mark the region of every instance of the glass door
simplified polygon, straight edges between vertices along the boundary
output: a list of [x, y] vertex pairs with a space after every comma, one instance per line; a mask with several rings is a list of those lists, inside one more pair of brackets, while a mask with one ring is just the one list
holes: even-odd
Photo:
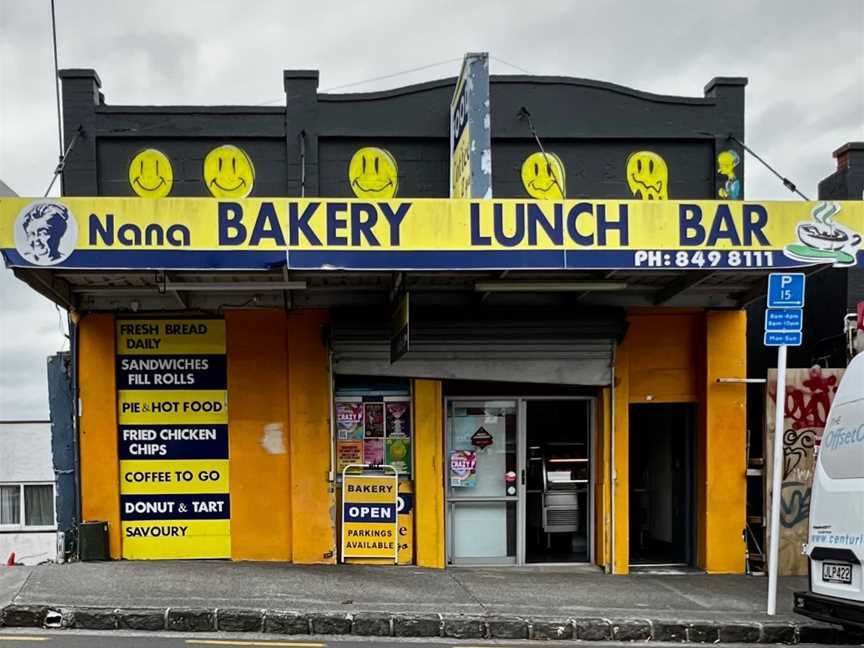
[[448, 402], [447, 447], [447, 461], [448, 559], [451, 564], [516, 564], [519, 553], [518, 513], [519, 485], [517, 478], [519, 471], [518, 412], [516, 400], [456, 400]]

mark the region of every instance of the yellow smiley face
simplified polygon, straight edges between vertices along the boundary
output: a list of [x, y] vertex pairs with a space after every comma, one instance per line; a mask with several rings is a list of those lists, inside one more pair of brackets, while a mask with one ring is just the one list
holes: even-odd
[[145, 149], [137, 154], [130, 163], [128, 172], [130, 185], [132, 189], [138, 196], [146, 198], [162, 198], [169, 194], [173, 185], [173, 171], [169, 159], [161, 151], [154, 149]]
[[639, 151], [630, 155], [626, 165], [627, 181], [634, 198], [644, 200], [668, 200], [668, 168], [664, 159], [656, 153], [649, 151]]
[[356, 151], [350, 162], [348, 173], [350, 185], [356, 197], [368, 199], [389, 199], [395, 197], [398, 189], [398, 168], [394, 157], [384, 149], [372, 147], [365, 147]]
[[222, 145], [210, 151], [205, 158], [204, 163], [203, 174], [206, 185], [213, 196], [219, 198], [246, 198], [252, 190], [254, 184], [255, 174], [254, 167], [251, 160], [244, 150], [232, 145]]
[[548, 152], [536, 152], [527, 157], [521, 168], [521, 174], [523, 185], [529, 196], [538, 200], [563, 200], [566, 196], [566, 177], [565, 168], [561, 160], [556, 154]]

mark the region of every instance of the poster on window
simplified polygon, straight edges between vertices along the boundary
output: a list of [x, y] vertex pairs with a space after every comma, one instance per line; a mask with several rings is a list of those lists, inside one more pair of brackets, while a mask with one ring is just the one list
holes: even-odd
[[410, 434], [410, 425], [409, 402], [386, 402], [386, 432], [388, 438], [397, 437], [408, 437]]
[[365, 438], [384, 438], [384, 406], [383, 402], [368, 402], [364, 404], [364, 416]]
[[450, 481], [451, 487], [462, 488], [471, 488], [475, 487], [477, 482], [476, 465], [476, 451], [458, 450], [450, 453]]
[[384, 439], [367, 439], [364, 442], [364, 463], [375, 465], [380, 465], [385, 463]]
[[386, 439], [385, 452], [386, 450], [386, 463], [392, 466], [398, 471], [400, 475], [406, 475], [410, 473], [410, 439], [406, 438], [397, 437]]
[[337, 470], [341, 473], [348, 464], [359, 464], [364, 463], [364, 442], [355, 440], [343, 440], [337, 440]]
[[350, 402], [340, 401], [335, 404], [338, 436], [338, 439], [355, 440], [362, 440], [364, 437], [363, 422], [363, 404], [358, 402]]

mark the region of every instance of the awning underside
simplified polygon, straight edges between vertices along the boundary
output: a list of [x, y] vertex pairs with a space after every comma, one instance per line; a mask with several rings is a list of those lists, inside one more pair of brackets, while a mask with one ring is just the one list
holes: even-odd
[[768, 270], [719, 270], [565, 271], [354, 272], [338, 271], [291, 272], [275, 270], [265, 272], [207, 271], [142, 271], [56, 270], [15, 268], [15, 274], [40, 293], [64, 307], [73, 307], [80, 311], [97, 310], [126, 311], [191, 311], [212, 312], [230, 308], [320, 308], [390, 304], [395, 289], [401, 285], [411, 291], [413, 303], [432, 306], [469, 306], [473, 305], [543, 307], [595, 305], [630, 307], [740, 308], [764, 294]]

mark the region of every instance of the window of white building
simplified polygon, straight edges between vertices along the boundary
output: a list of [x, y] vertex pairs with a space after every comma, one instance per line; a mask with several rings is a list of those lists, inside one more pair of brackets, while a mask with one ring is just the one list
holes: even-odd
[[55, 525], [54, 512], [54, 486], [50, 483], [0, 483], [0, 529], [6, 530], [31, 529], [41, 530], [53, 529]]

